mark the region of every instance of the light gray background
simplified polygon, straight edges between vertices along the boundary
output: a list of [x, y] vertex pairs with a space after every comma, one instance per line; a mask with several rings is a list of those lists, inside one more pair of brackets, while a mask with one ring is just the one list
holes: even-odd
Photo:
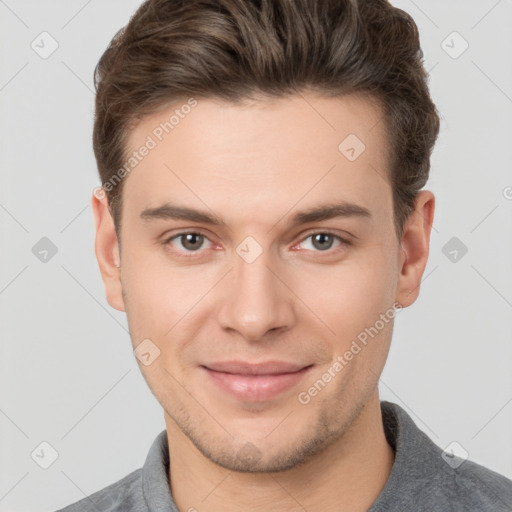
[[[98, 182], [91, 145], [94, 66], [115, 32], [124, 25], [140, 2], [135, 0], [0, 1], [0, 45], [1, 158], [0, 225], [3, 241], [0, 262], [0, 298], [2, 345], [0, 361], [0, 511], [18, 512], [55, 510], [116, 481], [142, 465], [155, 435], [165, 428], [163, 412], [143, 380], [131, 350], [124, 316], [107, 305], [93, 250], [94, 236], [89, 196]], [[512, 1], [405, 0], [392, 2], [412, 14], [419, 27], [434, 99], [443, 117], [440, 138], [433, 156], [429, 187], [438, 197], [430, 257], [418, 302], [398, 315], [390, 357], [380, 383], [382, 397], [404, 406], [421, 428], [442, 448], [455, 441], [467, 451], [471, 459], [512, 478], [512, 256], [512, 83], [510, 26], [512, 22]], [[45, 440], [58, 451], [58, 459], [47, 469], [42, 469], [30, 455]], [[30, 47], [43, 30], [49, 32], [60, 47], [45, 60]], [[467, 51], [453, 59], [440, 45], [455, 30], [470, 44]], [[31, 251], [40, 238], [47, 237], [58, 247], [58, 253], [44, 264]], [[466, 254], [453, 263], [441, 250], [454, 235], [469, 248]], [[460, 50], [462, 41], [453, 36], [444, 43], [452, 53]]]

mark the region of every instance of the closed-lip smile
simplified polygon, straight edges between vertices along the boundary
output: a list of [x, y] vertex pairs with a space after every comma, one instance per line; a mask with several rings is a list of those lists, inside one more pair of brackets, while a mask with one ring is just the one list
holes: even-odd
[[310, 369], [314, 365], [276, 361], [271, 361], [256, 363], [252, 363], [236, 361], [228, 361], [208, 363], [201, 366], [211, 380], [224, 391], [239, 400], [249, 402], [263, 402], [273, 398], [296, 385]]

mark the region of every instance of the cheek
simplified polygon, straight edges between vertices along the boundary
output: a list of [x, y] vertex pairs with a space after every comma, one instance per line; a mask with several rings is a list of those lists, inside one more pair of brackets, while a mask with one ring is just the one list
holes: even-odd
[[206, 295], [218, 278], [214, 268], [206, 266], [194, 266], [188, 267], [172, 265], [166, 257], [164, 251], [144, 250], [133, 244], [133, 249], [127, 245], [126, 256], [123, 260], [123, 269], [122, 282], [127, 315], [134, 344], [145, 338], [159, 340], [165, 349], [166, 341], [175, 335], [175, 325], [182, 331], [190, 329], [190, 319], [200, 311], [205, 302], [199, 302]]
[[178, 285], [174, 282], [172, 273], [165, 270], [161, 264], [156, 264], [141, 250], [133, 249], [126, 243], [126, 255], [123, 259], [122, 283], [127, 315], [130, 326], [131, 335], [134, 343], [140, 338], [160, 337], [172, 326], [180, 312], [184, 291], [183, 287]]
[[373, 325], [380, 315], [388, 310], [394, 302], [397, 282], [396, 278], [397, 274], [395, 257], [390, 247], [376, 246], [371, 250], [367, 249], [342, 262], [339, 266], [325, 267], [319, 267], [304, 279], [297, 274], [297, 293], [312, 312], [316, 313], [329, 329], [332, 336], [334, 330], [337, 339], [346, 341], [350, 338], [355, 336], [365, 327]]

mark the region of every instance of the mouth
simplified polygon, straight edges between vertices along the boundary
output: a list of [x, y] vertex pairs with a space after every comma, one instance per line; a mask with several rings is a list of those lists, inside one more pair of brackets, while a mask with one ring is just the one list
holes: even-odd
[[240, 401], [251, 402], [264, 402], [274, 398], [297, 385], [311, 369], [314, 365], [306, 365], [276, 361], [253, 364], [239, 361], [226, 361], [199, 366], [206, 374], [209, 380], [219, 389]]

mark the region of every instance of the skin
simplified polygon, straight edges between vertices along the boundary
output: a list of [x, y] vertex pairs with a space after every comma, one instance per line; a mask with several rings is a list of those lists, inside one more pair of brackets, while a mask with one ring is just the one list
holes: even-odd
[[[392, 319], [308, 404], [299, 403], [298, 394], [308, 390], [365, 329], [373, 324], [397, 302], [406, 308], [416, 300], [428, 256], [430, 232], [434, 213], [434, 194], [421, 190], [399, 241], [395, 232], [391, 189], [388, 183], [387, 137], [379, 106], [366, 97], [326, 98], [309, 91], [279, 99], [262, 98], [239, 105], [198, 97], [198, 105], [129, 173], [124, 184], [120, 246], [106, 199], [92, 198], [96, 227], [96, 253], [110, 306], [127, 313], [133, 348], [149, 337], [161, 353], [148, 367], [138, 362], [148, 386], [163, 407], [170, 452], [170, 487], [179, 510], [238, 511], [295, 511], [367, 510], [382, 491], [392, 468], [394, 453], [384, 437], [377, 384], [387, 357], [392, 334]], [[252, 362], [278, 360], [315, 366], [294, 388], [263, 402], [238, 401], [210, 382], [199, 367], [204, 363], [237, 359]], [[351, 215], [292, 226], [288, 221], [298, 212], [342, 200], [367, 208], [372, 216]], [[205, 211], [222, 219], [223, 225], [161, 218], [140, 219], [142, 211], [170, 203]], [[142, 119], [129, 135], [130, 152], [141, 146], [154, 128], [177, 108], [178, 104]], [[355, 161], [349, 161], [337, 147], [351, 132], [364, 142], [366, 149]], [[263, 252], [250, 264], [235, 251], [248, 235], [257, 241]], [[189, 243], [175, 234], [192, 232], [206, 236]], [[332, 242], [315, 242], [314, 233], [334, 233]], [[240, 456], [250, 450], [252, 461]]]

